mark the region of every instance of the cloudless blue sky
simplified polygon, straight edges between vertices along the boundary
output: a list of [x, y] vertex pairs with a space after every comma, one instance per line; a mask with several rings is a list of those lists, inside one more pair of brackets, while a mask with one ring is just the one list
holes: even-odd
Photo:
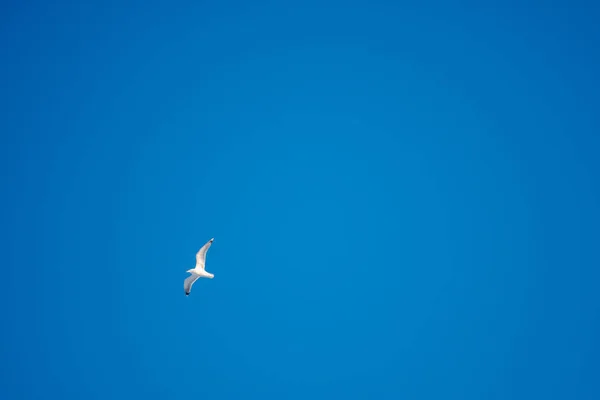
[[[4, 1], [0, 14], [0, 188], [1, 264], [0, 399], [553, 399], [600, 399], [600, 81], [600, 11], [591, 3], [456, 4], [428, 2], [341, 1], [51, 2]], [[216, 239], [207, 256], [207, 268], [216, 278], [197, 282], [187, 298], [182, 284], [198, 250], [211, 236]]]

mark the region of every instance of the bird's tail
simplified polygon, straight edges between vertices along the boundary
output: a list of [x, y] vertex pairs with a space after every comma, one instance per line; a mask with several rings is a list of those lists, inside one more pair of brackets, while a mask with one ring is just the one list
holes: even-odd
[[199, 271], [198, 275], [203, 278], [207, 278], [212, 279], [214, 276], [215, 275], [204, 270], [200, 270], [202, 271]]

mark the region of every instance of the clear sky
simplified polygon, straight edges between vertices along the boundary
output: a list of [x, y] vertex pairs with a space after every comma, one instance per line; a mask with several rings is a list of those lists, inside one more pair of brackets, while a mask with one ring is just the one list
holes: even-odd
[[[67, 2], [9, 0], [0, 6], [0, 157], [2, 270], [0, 286], [0, 399], [474, 399], [600, 399], [600, 179], [600, 11], [591, 3], [484, 5], [355, 1]], [[216, 278], [197, 282], [187, 298], [182, 284], [198, 250], [211, 236], [216, 239], [207, 256], [207, 268]]]

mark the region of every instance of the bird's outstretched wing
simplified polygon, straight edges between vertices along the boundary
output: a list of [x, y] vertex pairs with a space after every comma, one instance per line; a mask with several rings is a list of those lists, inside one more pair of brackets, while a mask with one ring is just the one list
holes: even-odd
[[188, 278], [185, 279], [184, 284], [184, 288], [186, 296], [188, 296], [191, 291], [193, 283], [199, 278], [199, 276], [195, 274], [191, 274]]
[[206, 254], [209, 248], [214, 240], [214, 238], [212, 238], [197, 252], [196, 257], [196, 267], [199, 268], [204, 269], [205, 267], [205, 262]]

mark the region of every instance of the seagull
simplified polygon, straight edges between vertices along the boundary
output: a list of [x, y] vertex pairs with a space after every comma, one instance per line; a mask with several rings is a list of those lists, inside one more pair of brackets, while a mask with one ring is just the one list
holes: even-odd
[[207, 250], [208, 250], [215, 238], [212, 238], [203, 246], [199, 250], [196, 255], [196, 265], [194, 269], [190, 269], [186, 272], [190, 273], [191, 275], [185, 279], [184, 284], [185, 295], [189, 296], [192, 286], [198, 278], [207, 278], [212, 279], [214, 276], [214, 274], [210, 273], [205, 270], [205, 262]]

